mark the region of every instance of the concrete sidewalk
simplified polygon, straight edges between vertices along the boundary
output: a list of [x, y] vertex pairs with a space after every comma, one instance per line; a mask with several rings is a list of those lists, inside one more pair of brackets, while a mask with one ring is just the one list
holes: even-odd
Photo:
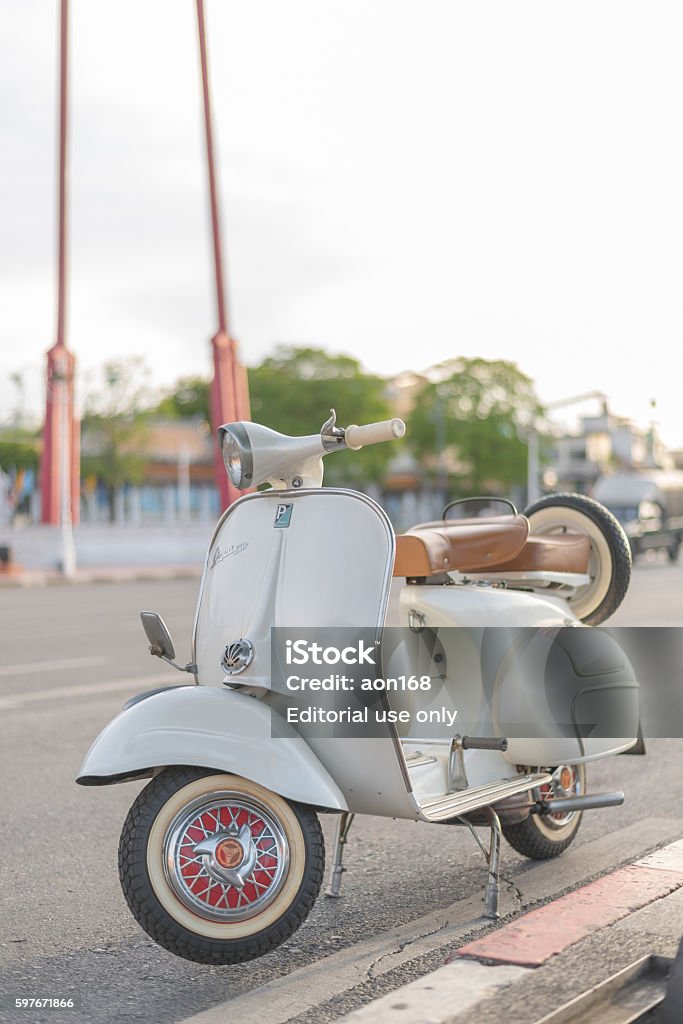
[[110, 583], [140, 581], [153, 581], [183, 579], [199, 579], [203, 569], [203, 562], [192, 565], [145, 565], [89, 567], [78, 569], [72, 578], [66, 578], [58, 570], [25, 569], [15, 566], [8, 571], [0, 571], [0, 587], [40, 587], [52, 585], [69, 585], [85, 583]]
[[[202, 566], [216, 524], [213, 520], [209, 522], [168, 523], [137, 525], [105, 524], [81, 524], [73, 528], [73, 540], [77, 565], [80, 569], [96, 571], [99, 580], [103, 567], [118, 573], [124, 567], [138, 566], [148, 568]], [[46, 573], [51, 577], [59, 573], [64, 557], [64, 538], [60, 527], [37, 524], [29, 527], [0, 529], [0, 546], [8, 549], [10, 565], [28, 572]]]

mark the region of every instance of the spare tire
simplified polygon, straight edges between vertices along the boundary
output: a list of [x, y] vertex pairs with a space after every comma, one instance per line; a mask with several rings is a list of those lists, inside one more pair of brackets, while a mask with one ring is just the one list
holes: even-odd
[[577, 533], [587, 535], [591, 541], [588, 570], [590, 582], [578, 588], [568, 601], [573, 613], [584, 623], [592, 625], [600, 624], [613, 614], [622, 602], [630, 583], [632, 560], [629, 542], [618, 520], [600, 503], [582, 494], [565, 493], [549, 495], [532, 504], [525, 511], [530, 527], [530, 533], [536, 535], [567, 533]]

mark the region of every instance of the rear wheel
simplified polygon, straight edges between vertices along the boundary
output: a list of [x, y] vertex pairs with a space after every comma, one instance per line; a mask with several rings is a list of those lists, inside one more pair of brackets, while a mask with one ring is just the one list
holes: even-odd
[[576, 533], [588, 536], [590, 543], [588, 574], [590, 582], [578, 588], [567, 600], [577, 618], [588, 624], [597, 625], [613, 614], [622, 602], [630, 583], [632, 559], [628, 540], [619, 522], [603, 505], [581, 494], [554, 494], [546, 497], [531, 505], [525, 512], [533, 535]]
[[284, 942], [306, 919], [320, 890], [324, 868], [324, 843], [318, 818], [311, 809], [291, 803], [253, 782], [231, 774], [216, 774], [204, 769], [175, 767], [164, 770], [149, 783], [134, 803], [125, 822], [119, 846], [119, 872], [124, 895], [136, 920], [155, 941], [177, 955], [200, 963], [235, 964], [263, 955]]
[[[537, 860], [551, 859], [559, 855], [571, 844], [577, 833], [581, 822], [582, 812], [571, 811], [562, 813], [543, 815], [531, 815], [520, 823], [502, 826], [502, 833], [513, 848], [526, 857]], [[554, 798], [585, 795], [586, 787], [586, 773], [584, 764], [577, 765], [563, 765], [554, 770], [554, 781], [532, 791], [533, 799], [550, 801]]]

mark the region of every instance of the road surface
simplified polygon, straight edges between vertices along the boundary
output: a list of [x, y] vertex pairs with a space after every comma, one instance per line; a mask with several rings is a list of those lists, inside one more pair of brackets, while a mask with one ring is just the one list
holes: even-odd
[[[103, 1024], [107, 1022], [180, 1021], [240, 996], [238, 1020], [296, 1020], [303, 1024], [337, 1019], [377, 995], [443, 962], [446, 947], [432, 923], [446, 905], [453, 906], [453, 929], [477, 913], [485, 875], [482, 857], [465, 830], [372, 819], [357, 823], [350, 834], [343, 900], [320, 898], [308, 921], [281, 949], [260, 960], [232, 968], [205, 967], [180, 960], [155, 945], [137, 926], [123, 900], [117, 877], [117, 844], [121, 823], [141, 784], [83, 789], [73, 781], [87, 746], [131, 694], [180, 677], [148, 655], [137, 612], [144, 608], [162, 611], [174, 637], [180, 661], [187, 654], [196, 593], [195, 581], [169, 581], [0, 589], [1, 662], [0, 667], [0, 788], [4, 839], [0, 861], [0, 991], [4, 996], [79, 996], [83, 1007], [62, 1019]], [[683, 742], [664, 739], [651, 744], [648, 758], [622, 757], [589, 768], [592, 789], [625, 789], [625, 807], [586, 814], [575, 845], [554, 865], [531, 865], [504, 844], [503, 865], [507, 902], [550, 899], [556, 893], [683, 835], [683, 774], [679, 770]], [[613, 624], [683, 625], [683, 567], [656, 561], [636, 567], [632, 589]], [[590, 965], [628, 962], [632, 948], [622, 940], [614, 950], [604, 946], [578, 967], [590, 982]], [[296, 971], [293, 984], [272, 998], [262, 987]], [[35, 1011], [20, 1017], [4, 1008], [0, 1020], [56, 1020]], [[571, 973], [559, 973], [552, 998], [559, 998]], [[314, 965], [331, 955], [322, 973]], [[329, 840], [333, 821], [323, 822]]]

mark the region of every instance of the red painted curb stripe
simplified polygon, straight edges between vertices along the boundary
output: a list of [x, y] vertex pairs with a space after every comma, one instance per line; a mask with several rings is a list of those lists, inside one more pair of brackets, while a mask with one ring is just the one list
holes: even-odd
[[531, 967], [539, 966], [551, 957], [590, 934], [667, 895], [683, 886], [683, 872], [640, 866], [628, 866], [611, 873], [525, 915], [521, 918], [480, 939], [461, 947], [447, 962], [462, 957], [482, 959], [495, 963], [505, 963]]

